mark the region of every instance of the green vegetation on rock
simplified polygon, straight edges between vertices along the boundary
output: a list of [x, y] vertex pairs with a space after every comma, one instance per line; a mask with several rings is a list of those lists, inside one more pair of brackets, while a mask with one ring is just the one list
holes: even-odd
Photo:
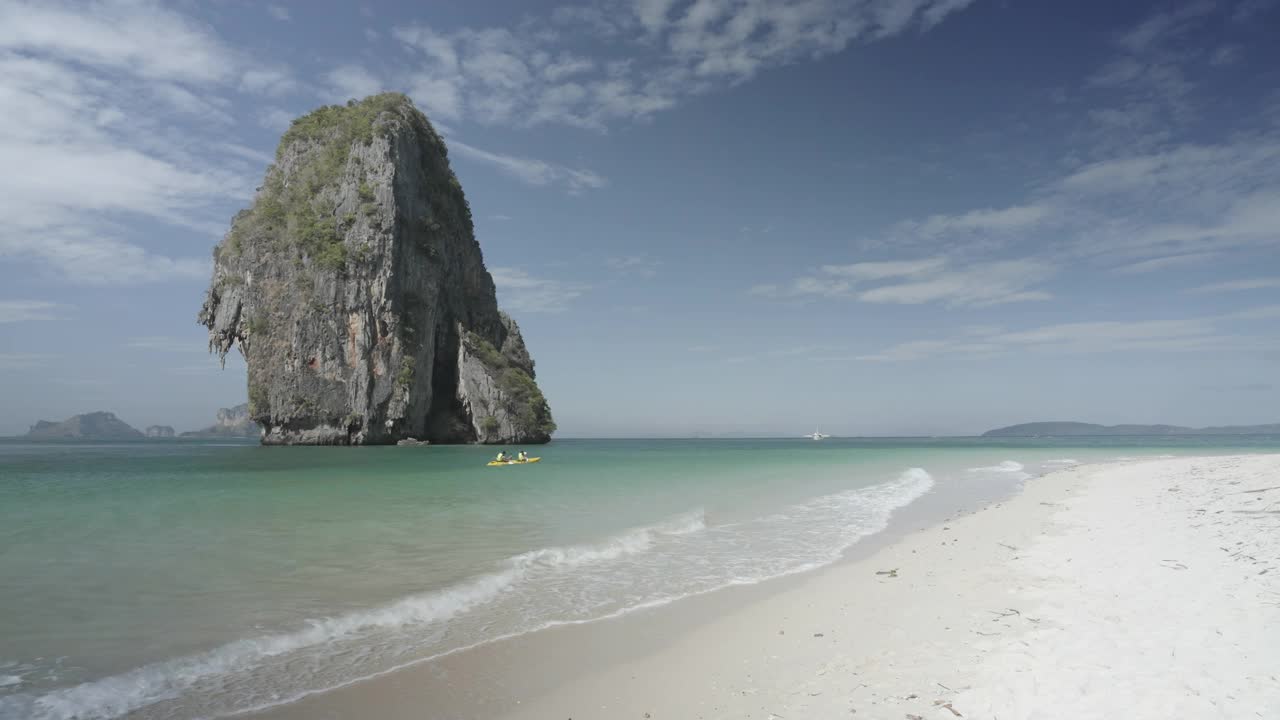
[[265, 335], [269, 329], [268, 321], [262, 316], [254, 316], [247, 321], [246, 326], [250, 337], [258, 335]]
[[416, 360], [413, 356], [405, 355], [402, 359], [399, 371], [396, 378], [396, 384], [403, 392], [407, 392], [412, 384], [415, 372]]
[[468, 338], [472, 351], [483, 364], [494, 370], [500, 370], [508, 367], [508, 361], [492, 344], [474, 332], [468, 332]]
[[518, 430], [529, 435], [551, 435], [556, 428], [548, 403], [533, 378], [524, 369], [514, 365], [488, 341], [473, 332], [468, 332], [468, 343], [476, 357], [490, 370], [505, 399], [505, 408], [512, 418]]
[[[281, 140], [277, 153], [278, 160], [284, 148], [296, 142], [314, 142], [321, 141], [339, 149], [340, 154], [356, 142], [368, 143], [373, 139], [376, 119], [381, 113], [395, 111], [411, 103], [403, 93], [391, 92], [370, 96], [360, 101], [350, 101], [345, 105], [335, 105], [323, 106], [293, 121]], [[339, 161], [344, 163], [346, 159], [344, 155]]]
[[[348, 257], [342, 234], [354, 224], [355, 214], [347, 213], [339, 221], [335, 200], [327, 191], [337, 186], [350, 162], [352, 148], [372, 142], [378, 130], [377, 120], [380, 115], [412, 106], [408, 98], [398, 93], [386, 93], [343, 105], [325, 106], [295, 120], [282, 138], [276, 152], [277, 164], [271, 167], [253, 208], [232, 226], [227, 249], [234, 257], [242, 253], [247, 243], [263, 237], [283, 239], [324, 270], [338, 272], [346, 268]], [[362, 179], [357, 190], [362, 212], [369, 217], [377, 212], [374, 190]], [[290, 148], [305, 154], [304, 159], [293, 168], [287, 186], [278, 165], [288, 161]]]
[[548, 403], [533, 379], [522, 369], [510, 367], [501, 372], [498, 381], [499, 387], [507, 397], [507, 410], [512, 414], [517, 428], [527, 433], [550, 435], [555, 431], [556, 426], [551, 416]]
[[250, 382], [248, 393], [249, 400], [248, 405], [248, 412], [251, 417], [269, 414], [270, 410], [267, 389], [261, 385]]

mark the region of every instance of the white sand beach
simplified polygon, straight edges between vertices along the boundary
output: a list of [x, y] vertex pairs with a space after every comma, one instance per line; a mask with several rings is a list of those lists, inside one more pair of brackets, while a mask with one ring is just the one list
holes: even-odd
[[864, 555], [808, 575], [777, 590], [728, 600], [701, 598], [607, 622], [553, 630], [414, 668], [274, 709], [268, 717], [500, 717], [512, 720], [622, 718], [951, 718], [1030, 719], [1280, 718], [1280, 455], [1144, 460], [1068, 468], [1028, 482], [1023, 492], [1006, 502], [907, 535]]

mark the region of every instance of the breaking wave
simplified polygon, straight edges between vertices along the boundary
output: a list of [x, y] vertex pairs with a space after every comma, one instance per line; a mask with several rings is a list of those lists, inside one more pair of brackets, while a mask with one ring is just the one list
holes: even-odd
[[734, 585], [751, 584], [829, 564], [860, 539], [885, 529], [893, 512], [919, 498], [933, 488], [933, 478], [921, 468], [911, 468], [890, 482], [819, 497], [752, 520], [709, 526], [702, 509], [626, 531], [594, 543], [541, 548], [505, 559], [489, 571], [443, 589], [409, 596], [387, 605], [333, 617], [314, 619], [293, 630], [237, 640], [204, 653], [152, 663], [130, 671], [41, 694], [20, 692], [0, 697], [0, 717], [39, 720], [134, 717], [218, 717], [270, 707], [464, 649], [556, 625], [593, 622]]
[[969, 472], [992, 472], [1015, 473], [1020, 473], [1024, 471], [1024, 465], [1018, 462], [1010, 460], [1006, 460], [994, 466], [990, 466], [973, 468], [968, 469]]

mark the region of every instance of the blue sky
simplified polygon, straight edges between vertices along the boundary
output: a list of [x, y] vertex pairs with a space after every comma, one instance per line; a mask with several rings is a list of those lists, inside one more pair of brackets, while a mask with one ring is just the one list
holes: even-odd
[[962, 434], [1037, 419], [1206, 424], [1280, 422], [1280, 50], [1268, 29], [1280, 26], [1280, 3], [1272, 1], [1051, 3], [980, 0], [623, 0], [593, 4], [510, 2], [466, 3], [0, 2], [0, 397], [0, 434], [21, 433], [34, 420], [108, 408], [138, 427], [158, 423], [191, 430], [245, 397], [243, 363], [234, 355], [221, 370], [194, 319], [210, 274], [210, 249], [249, 200], [289, 119], [320, 105], [390, 89], [406, 91], [444, 133], [502, 303], [521, 323], [564, 437], [728, 433], [798, 435], [819, 425], [835, 434]]

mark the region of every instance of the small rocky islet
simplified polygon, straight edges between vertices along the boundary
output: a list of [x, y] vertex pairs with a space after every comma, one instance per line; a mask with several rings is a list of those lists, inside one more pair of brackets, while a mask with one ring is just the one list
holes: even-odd
[[249, 418], [261, 427], [265, 444], [389, 445], [410, 438], [439, 443], [547, 443], [556, 425], [535, 377], [534, 364], [515, 321], [499, 310], [493, 282], [476, 241], [469, 204], [449, 164], [445, 143], [425, 116], [401, 93], [386, 93], [341, 106], [326, 106], [295, 120], [282, 139], [252, 206], [237, 214], [226, 237], [215, 247], [213, 277], [198, 321], [209, 329], [210, 349], [223, 357], [237, 346], [248, 364]]
[[40, 441], [63, 440], [79, 441], [94, 440], [141, 440], [148, 436], [131, 426], [109, 411], [96, 411], [76, 415], [62, 421], [53, 421], [41, 420], [35, 423], [22, 438], [26, 440]]
[[203, 429], [181, 433], [182, 438], [255, 438], [260, 436], [259, 428], [249, 417], [247, 402], [230, 408], [221, 408], [217, 411], [215, 424]]

